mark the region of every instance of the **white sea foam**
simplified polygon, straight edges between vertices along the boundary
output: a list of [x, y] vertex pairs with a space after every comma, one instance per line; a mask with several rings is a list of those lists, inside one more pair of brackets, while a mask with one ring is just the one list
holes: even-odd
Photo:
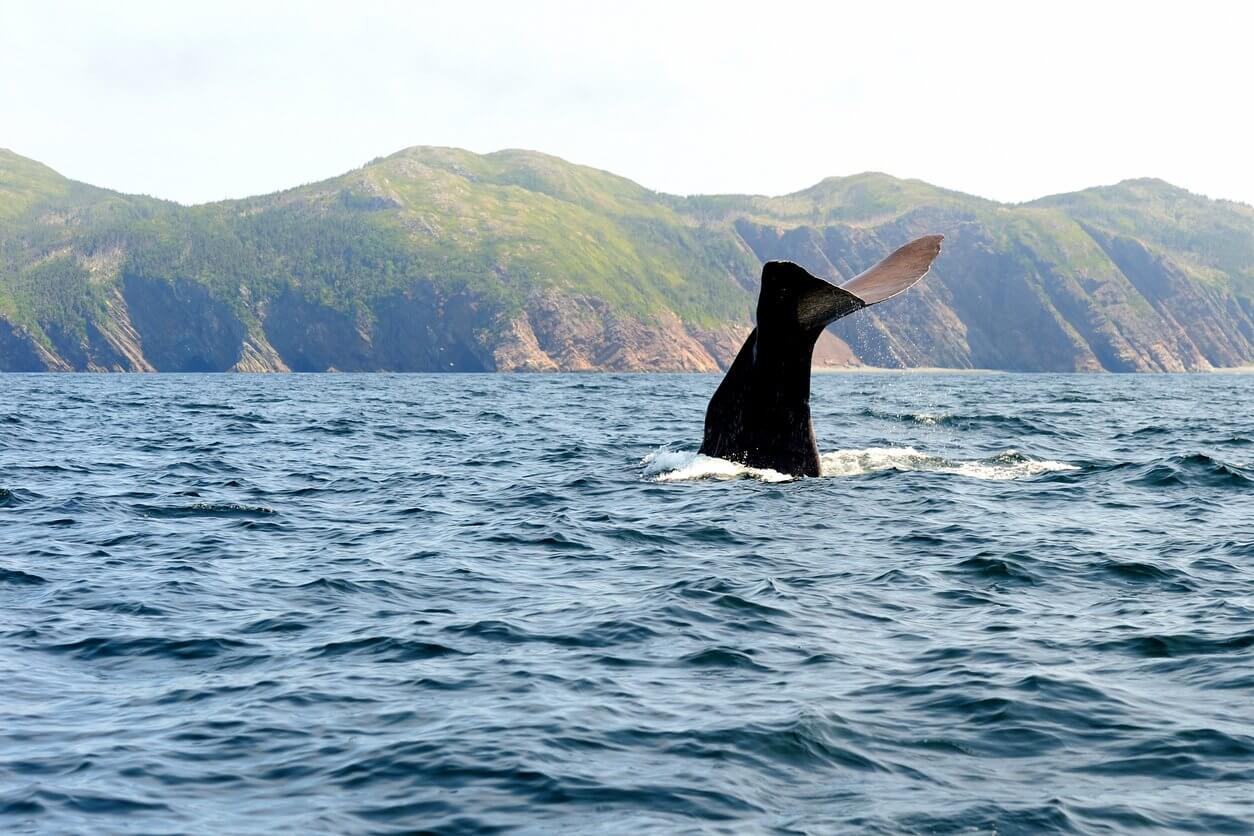
[[771, 469], [753, 468], [733, 462], [688, 451], [674, 451], [662, 449], [649, 454], [643, 460], [645, 476], [659, 482], [700, 480], [707, 479], [725, 480], [747, 478], [768, 482], [789, 482], [793, 477]]
[[926, 471], [948, 473], [979, 479], [1002, 480], [1030, 477], [1050, 472], [1076, 470], [1075, 466], [1063, 462], [1034, 459], [1013, 450], [1008, 450], [989, 458], [973, 460], [949, 459], [909, 447], [895, 448], [869, 448], [858, 450], [839, 450], [821, 454], [823, 476], [851, 476], [886, 470], [909, 471]]
[[[1028, 478], [1046, 473], [1075, 470], [1075, 466], [1063, 462], [1030, 458], [1014, 450], [1008, 450], [989, 458], [972, 460], [950, 459], [920, 451], [910, 447], [884, 448], [875, 447], [855, 450], [838, 450], [821, 454], [822, 477], [850, 477], [888, 470], [901, 471], [927, 471], [985, 480], [1006, 480]], [[649, 454], [643, 461], [645, 476], [656, 481], [691, 481], [707, 479], [725, 480], [746, 478], [769, 482], [788, 482], [795, 477], [770, 469], [751, 468], [741, 464], [686, 451], [663, 450]]]
[[928, 426], [933, 426], [949, 416], [945, 413], [920, 412], [910, 416], [917, 423]]

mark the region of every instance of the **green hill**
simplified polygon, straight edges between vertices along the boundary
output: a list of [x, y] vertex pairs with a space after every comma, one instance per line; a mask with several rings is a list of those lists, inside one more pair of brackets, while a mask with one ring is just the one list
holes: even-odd
[[483, 155], [447, 148], [415, 147], [376, 160], [336, 178], [264, 196], [190, 207], [71, 182], [39, 163], [0, 150], [0, 370], [112, 370], [713, 370], [728, 363], [748, 329], [762, 261], [785, 257], [831, 279], [849, 278], [915, 234], [945, 232], [946, 251], [919, 290], [846, 321], [820, 343], [818, 363], [1056, 370], [1199, 370], [1254, 360], [1254, 209], [1201, 198], [1157, 181], [1132, 181], [1012, 207], [880, 173], [828, 179], [791, 196], [677, 196], [652, 192], [622, 177], [533, 152], [512, 150]]
[[1074, 193], [1043, 198], [1029, 205], [1055, 208], [1084, 223], [1112, 234], [1134, 237], [1166, 253], [1197, 277], [1226, 285], [1248, 296], [1254, 294], [1254, 207], [1236, 202], [1211, 200], [1159, 180], [1149, 178], [1125, 181], [1113, 186], [1093, 188]]

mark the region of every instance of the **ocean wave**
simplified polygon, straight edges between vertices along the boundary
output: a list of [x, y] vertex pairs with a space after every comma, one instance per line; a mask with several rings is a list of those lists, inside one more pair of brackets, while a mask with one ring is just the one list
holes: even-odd
[[758, 723], [719, 725], [713, 727], [678, 730], [633, 729], [616, 732], [613, 736], [614, 743], [646, 744], [663, 749], [681, 749], [704, 759], [746, 764], [772, 774], [789, 768], [810, 769], [837, 769], [871, 772], [889, 772], [889, 767], [866, 754], [856, 742], [858, 736], [843, 718], [808, 715]]
[[771, 469], [755, 468], [718, 458], [684, 451], [660, 450], [647, 455], [642, 462], [645, 476], [659, 482], [692, 481], [710, 479], [718, 480], [749, 479], [772, 483], [791, 481], [794, 477]]
[[1023, 434], [1032, 433], [1049, 433], [1052, 429], [1039, 419], [1035, 420], [1016, 415], [990, 414], [970, 414], [924, 411], [916, 413], [911, 413], [904, 417], [912, 422], [925, 426], [944, 426], [962, 430], [995, 429]]
[[[23, 408], [22, 426], [0, 426], [0, 665], [6, 676], [0, 744], [0, 832], [259, 832], [991, 832], [1248, 832], [1254, 739], [1240, 708], [1254, 701], [1253, 434], [1254, 377], [815, 376], [825, 478], [799, 480], [691, 453], [714, 376], [117, 376], [11, 377], [0, 394]], [[67, 404], [70, 390], [89, 395], [90, 407]]]
[[29, 818], [59, 809], [81, 814], [127, 816], [156, 811], [168, 811], [170, 806], [160, 803], [149, 803], [135, 799], [118, 796], [98, 795], [83, 792], [67, 793], [52, 791], [35, 786], [22, 791], [16, 795], [0, 799], [0, 816], [17, 816]]
[[0, 566], [0, 584], [4, 584], [18, 586], [25, 586], [42, 585], [48, 582], [45, 578], [17, 569], [10, 569]]
[[[1076, 466], [1064, 462], [1033, 458], [1012, 449], [987, 458], [970, 460], [952, 459], [923, 452], [911, 447], [872, 447], [822, 453], [820, 459], [823, 477], [851, 477], [887, 471], [907, 472], [914, 471], [942, 473], [983, 480], [1008, 480], [1028, 478], [1044, 474], [1079, 470]], [[767, 468], [755, 468], [725, 460], [685, 451], [658, 450], [643, 458], [644, 476], [658, 482], [747, 479], [773, 483], [790, 481], [796, 477]]]
[[1140, 467], [1141, 471], [1132, 482], [1150, 487], [1193, 486], [1202, 485], [1216, 487], [1227, 487], [1247, 489], [1254, 485], [1254, 475], [1249, 470], [1202, 453], [1191, 453], [1164, 458]]
[[868, 407], [857, 413], [863, 416], [883, 420], [896, 421], [930, 427], [941, 426], [962, 430], [996, 429], [1004, 431], [1023, 433], [1048, 433], [1054, 430], [1048, 422], [1039, 417], [1035, 419], [1013, 414], [965, 412], [956, 412], [941, 410], [893, 411]]
[[1240, 653], [1254, 647], [1254, 631], [1229, 635], [1211, 636], [1199, 633], [1148, 634], [1103, 641], [1093, 645], [1096, 649], [1116, 651], [1146, 658], [1169, 658], [1204, 655]]
[[333, 657], [354, 655], [370, 659], [378, 663], [397, 663], [418, 661], [448, 655], [461, 654], [458, 650], [438, 643], [418, 641], [387, 636], [374, 636], [366, 638], [328, 643], [317, 649], [315, 654], [321, 657]]
[[41, 648], [49, 652], [70, 655], [81, 660], [92, 660], [119, 657], [157, 657], [186, 660], [205, 659], [249, 647], [247, 642], [218, 637], [176, 639], [156, 636], [134, 637], [119, 637], [97, 636]]
[[853, 476], [889, 470], [945, 473], [983, 480], [1006, 480], [1026, 478], [1051, 473], [1078, 470], [1076, 466], [1063, 462], [1033, 458], [1011, 449], [990, 457], [972, 460], [952, 459], [919, 451], [911, 447], [889, 448], [872, 448], [857, 450], [839, 450], [821, 454], [823, 476]]
[[137, 505], [136, 510], [145, 516], [160, 518], [207, 517], [236, 517], [253, 518], [274, 516], [279, 512], [267, 507], [228, 502], [218, 503], [199, 502], [184, 506], [180, 505], [159, 506], [149, 505]]

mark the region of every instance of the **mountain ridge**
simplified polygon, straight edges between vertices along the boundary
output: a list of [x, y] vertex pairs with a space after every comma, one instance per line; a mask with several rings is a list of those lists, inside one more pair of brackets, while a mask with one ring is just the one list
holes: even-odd
[[306, 370], [715, 370], [726, 366], [748, 330], [762, 261], [787, 258], [832, 281], [847, 279], [913, 236], [938, 230], [949, 238], [932, 277], [906, 296], [840, 324], [820, 341], [817, 364], [991, 368], [1040, 371], [1188, 371], [1240, 365], [1254, 358], [1254, 207], [1209, 199], [1152, 178], [1139, 178], [1011, 205], [877, 172], [827, 178], [789, 195], [668, 195], [609, 172], [529, 150], [507, 149], [482, 155], [455, 148], [413, 145], [332, 178], [262, 195], [188, 206], [78, 183], [31, 159], [0, 149], [0, 370], [267, 371]]
[[622, 180], [648, 194], [679, 199], [711, 197], [783, 199], [814, 191], [831, 182], [849, 181], [880, 178], [903, 184], [923, 186], [931, 190], [967, 199], [1009, 208], [1026, 206], [1059, 198], [1136, 185], [1164, 186], [1175, 192], [1212, 203], [1233, 205], [1240, 208], [1254, 210], [1254, 204], [1236, 199], [1211, 197], [1153, 176], [1130, 177], [1111, 183], [1094, 185], [1070, 192], [1053, 193], [1022, 201], [1002, 201], [931, 183], [920, 178], [899, 177], [879, 170], [866, 170], [845, 175], [828, 175], [809, 186], [776, 195], [761, 193], [738, 192], [681, 194], [656, 190], [614, 172], [587, 164], [571, 162], [561, 157], [533, 149], [510, 147], [480, 154], [454, 146], [426, 145], [419, 144], [403, 148], [384, 156], [377, 156], [359, 166], [340, 174], [274, 191], [193, 203], [188, 203], [141, 193], [130, 193], [109, 187], [92, 185], [66, 176], [44, 163], [5, 147], [0, 147], [0, 164], [7, 157], [45, 170], [61, 180], [102, 192], [147, 199], [185, 208], [193, 208], [246, 201], [292, 192], [308, 186], [329, 182], [350, 173], [411, 152], [451, 152], [475, 157], [530, 156]]

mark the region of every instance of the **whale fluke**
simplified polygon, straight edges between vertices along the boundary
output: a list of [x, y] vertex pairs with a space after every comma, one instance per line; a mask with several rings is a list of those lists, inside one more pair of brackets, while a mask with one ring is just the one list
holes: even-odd
[[814, 276], [793, 262], [773, 261], [764, 264], [757, 309], [757, 327], [751, 332], [708, 405], [701, 454], [799, 476], [818, 476], [821, 468], [809, 410], [810, 370], [814, 345], [825, 327], [843, 316], [898, 295], [923, 278], [939, 252], [943, 235], [928, 235], [906, 244], [870, 269], [839, 287]]

